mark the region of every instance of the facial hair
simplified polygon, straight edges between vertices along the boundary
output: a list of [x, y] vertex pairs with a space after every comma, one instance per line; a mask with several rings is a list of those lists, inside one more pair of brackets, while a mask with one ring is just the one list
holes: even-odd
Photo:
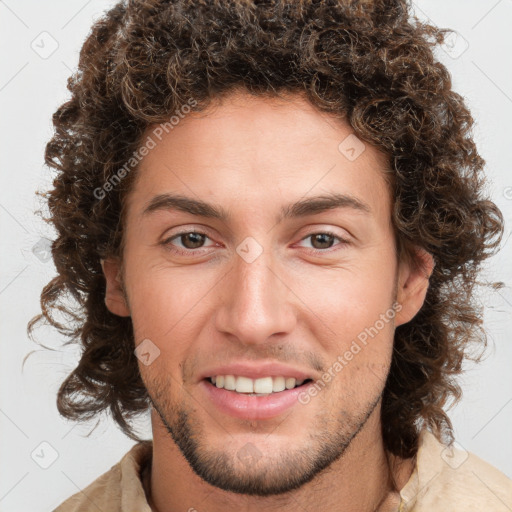
[[256, 440], [252, 443], [248, 443], [238, 450], [231, 450], [229, 441], [220, 449], [213, 448], [205, 442], [208, 438], [208, 426], [198, 418], [197, 410], [187, 404], [184, 399], [174, 405], [168, 400], [171, 383], [166, 384], [156, 379], [146, 385], [151, 402], [166, 429], [194, 472], [207, 483], [222, 490], [245, 495], [265, 497], [284, 494], [299, 488], [312, 480], [342, 456], [356, 436], [362, 429], [380, 401], [382, 394], [382, 389], [372, 401], [357, 409], [358, 413], [349, 413], [342, 409], [332, 416], [323, 412], [316, 415], [313, 428], [309, 432], [306, 443], [286, 448], [277, 452], [273, 450], [266, 454], [264, 447]]

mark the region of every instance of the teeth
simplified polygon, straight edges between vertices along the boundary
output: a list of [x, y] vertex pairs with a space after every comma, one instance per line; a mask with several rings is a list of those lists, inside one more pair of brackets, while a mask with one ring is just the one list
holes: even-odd
[[273, 391], [273, 381], [272, 377], [264, 377], [266, 378], [261, 378], [254, 380], [254, 393], [272, 393]]
[[236, 388], [236, 381], [234, 376], [232, 375], [227, 375], [225, 376], [224, 377], [224, 389], [231, 390], [235, 390]]
[[211, 377], [211, 381], [216, 387], [241, 393], [251, 394], [253, 396], [264, 396], [272, 393], [284, 391], [286, 389], [291, 389], [304, 383], [304, 379], [286, 378], [281, 376], [275, 377], [270, 376], [256, 379], [251, 379], [243, 376], [225, 375], [218, 375]]
[[291, 389], [296, 386], [295, 385], [296, 379], [292, 378], [287, 378], [285, 382], [285, 385], [286, 389]]
[[253, 393], [254, 389], [253, 380], [245, 377], [239, 376], [236, 379], [236, 388], [235, 390], [240, 393]]
[[274, 392], [278, 392], [282, 391], [286, 388], [285, 385], [285, 378], [283, 377], [274, 377], [272, 380], [272, 391]]

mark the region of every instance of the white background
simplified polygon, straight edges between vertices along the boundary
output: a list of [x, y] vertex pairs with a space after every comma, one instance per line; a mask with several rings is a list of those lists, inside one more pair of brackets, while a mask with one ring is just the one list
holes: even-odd
[[[42, 328], [35, 332], [38, 339], [56, 350], [50, 351], [38, 347], [26, 336], [26, 324], [39, 310], [39, 294], [55, 272], [52, 260], [44, 261], [44, 251], [38, 250], [41, 237], [54, 235], [34, 213], [40, 205], [34, 190], [44, 190], [51, 182], [50, 172], [43, 164], [44, 148], [52, 133], [51, 115], [67, 97], [66, 80], [78, 63], [78, 53], [93, 21], [115, 2], [103, 0], [63, 0], [48, 2], [32, 0], [0, 0], [0, 109], [0, 224], [2, 248], [0, 279], [0, 454], [0, 511], [23, 512], [51, 510], [66, 498], [84, 487], [118, 461], [133, 443], [106, 418], [87, 438], [92, 426], [76, 426], [60, 418], [55, 405], [56, 392], [60, 383], [76, 363], [77, 351], [71, 347], [64, 348], [57, 333]], [[447, 54], [440, 50], [438, 55], [451, 71], [455, 89], [465, 97], [477, 122], [475, 133], [480, 152], [487, 162], [488, 191], [506, 217], [504, 247], [500, 254], [489, 261], [486, 278], [505, 282], [509, 287], [496, 294], [480, 294], [486, 306], [485, 326], [489, 335], [488, 357], [478, 368], [471, 367], [462, 380], [464, 399], [450, 412], [459, 445], [479, 455], [512, 478], [512, 339], [512, 244], [510, 240], [512, 212], [511, 132], [512, 106], [512, 35], [512, 0], [421, 0], [415, 4], [419, 18], [429, 17], [435, 24], [456, 30], [460, 35]], [[41, 468], [31, 457], [49, 465], [54, 451], [57, 458], [47, 469]], [[48, 52], [58, 44], [53, 54], [40, 56], [31, 46], [39, 48], [39, 52]], [[30, 356], [22, 369], [23, 358], [35, 348], [35, 353]]]

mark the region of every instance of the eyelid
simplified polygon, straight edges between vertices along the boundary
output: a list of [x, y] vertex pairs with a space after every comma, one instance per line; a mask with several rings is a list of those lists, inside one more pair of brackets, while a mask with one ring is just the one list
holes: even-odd
[[346, 242], [354, 241], [354, 237], [351, 232], [346, 229], [340, 226], [336, 226], [326, 223], [317, 223], [315, 224], [310, 224], [296, 232], [295, 236], [300, 236], [303, 232], [304, 234], [300, 239], [300, 241], [305, 240], [304, 239], [316, 234], [327, 234], [331, 236], [335, 237]]
[[[168, 229], [162, 236], [162, 242], [185, 234], [192, 233], [196, 233], [207, 236], [208, 238], [212, 238], [211, 234], [212, 230], [205, 226], [201, 225], [186, 225]], [[178, 231], [173, 231], [176, 229]]]
[[320, 228], [315, 231], [310, 232], [302, 238], [299, 242], [309, 239], [315, 235], [320, 234], [324, 234], [330, 236], [335, 239], [338, 239], [340, 243], [328, 248], [324, 249], [307, 248], [312, 252], [317, 253], [322, 253], [326, 254], [335, 251], [340, 250], [340, 248], [336, 246], [341, 246], [350, 244], [350, 240], [346, 237], [340, 235], [329, 229], [324, 229]]
[[[171, 241], [184, 235], [193, 233], [201, 235], [212, 241], [214, 240], [207, 234], [206, 230], [201, 230], [194, 228], [186, 228], [170, 235], [164, 237], [161, 243], [162, 245], [166, 246], [171, 243]], [[198, 251], [212, 246], [207, 247], [202, 247], [195, 249], [181, 249], [182, 251], [186, 251], [187, 253], [192, 254], [196, 251]]]
[[[176, 254], [188, 256], [193, 256], [219, 244], [210, 237], [206, 228], [184, 227], [178, 231], [169, 236], [165, 236], [160, 244], [167, 250]], [[340, 241], [339, 243], [325, 249], [305, 248], [309, 252], [316, 255], [328, 254], [342, 250], [347, 245], [351, 243], [348, 237], [343, 236], [336, 233], [331, 229], [318, 227], [317, 229], [310, 231], [301, 238], [298, 243], [302, 242], [318, 234], [324, 234]], [[190, 233], [196, 233], [209, 239], [215, 244], [204, 247], [200, 247], [196, 249], [188, 249], [173, 245], [171, 242], [175, 239]]]

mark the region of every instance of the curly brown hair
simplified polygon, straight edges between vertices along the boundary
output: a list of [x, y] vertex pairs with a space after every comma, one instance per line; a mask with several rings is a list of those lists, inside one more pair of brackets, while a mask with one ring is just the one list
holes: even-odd
[[[53, 117], [55, 133], [46, 146], [45, 163], [57, 171], [52, 190], [43, 194], [48, 202], [51, 223], [59, 234], [51, 247], [57, 274], [41, 293], [42, 313], [29, 322], [28, 333], [43, 318], [81, 348], [80, 362], [59, 388], [57, 403], [59, 412], [68, 419], [87, 420], [106, 409], [129, 437], [138, 440], [130, 420], [150, 406], [137, 364], [131, 319], [110, 314], [104, 302], [106, 284], [99, 259], [122, 256], [125, 197], [133, 183], [136, 168], [99, 200], [96, 193], [137, 150], [148, 126], [166, 121], [193, 97], [197, 111], [204, 109], [216, 98], [240, 87], [252, 94], [275, 97], [283, 93], [304, 94], [317, 109], [349, 122], [357, 136], [385, 152], [389, 157], [394, 208], [392, 216], [399, 258], [411, 256], [416, 245], [433, 254], [435, 265], [424, 305], [414, 319], [395, 330], [393, 361], [383, 395], [381, 420], [386, 450], [406, 458], [416, 454], [419, 429], [425, 425], [440, 438], [453, 440], [452, 425], [444, 409], [462, 395], [456, 380], [464, 358], [475, 358], [469, 347], [486, 347], [481, 312], [474, 299], [474, 286], [482, 261], [496, 251], [503, 234], [503, 214], [484, 194], [483, 159], [478, 155], [471, 133], [473, 120], [460, 95], [452, 91], [449, 71], [434, 58], [433, 49], [444, 41], [445, 31], [416, 20], [407, 0], [130, 0], [119, 2], [95, 22], [80, 52], [78, 70], [67, 80], [71, 98], [59, 107]], [[65, 322], [57, 320], [55, 313], [64, 314]]]

